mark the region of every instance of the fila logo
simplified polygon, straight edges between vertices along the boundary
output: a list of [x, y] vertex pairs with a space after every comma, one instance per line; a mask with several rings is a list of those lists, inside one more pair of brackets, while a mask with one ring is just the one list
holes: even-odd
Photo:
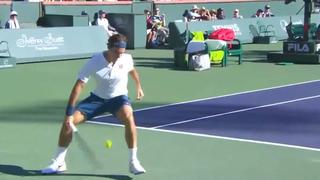
[[288, 51], [303, 52], [310, 52], [310, 50], [308, 44], [291, 43], [290, 43], [288, 43]]

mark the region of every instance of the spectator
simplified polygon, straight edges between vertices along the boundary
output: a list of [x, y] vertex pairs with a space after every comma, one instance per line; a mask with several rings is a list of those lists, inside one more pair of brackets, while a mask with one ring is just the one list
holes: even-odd
[[154, 23], [156, 23], [160, 26], [166, 26], [165, 15], [166, 14], [162, 14], [161, 16], [160, 11], [160, 9], [158, 8], [157, 7], [155, 13], [152, 17], [153, 24]]
[[198, 9], [197, 5], [193, 5], [192, 9], [190, 10], [189, 15], [190, 16], [189, 21], [196, 21], [200, 20], [199, 7]]
[[190, 22], [190, 21], [192, 18], [190, 13], [188, 9], [185, 9], [184, 13], [182, 14], [183, 18], [183, 22]]
[[153, 33], [155, 32], [152, 32], [153, 28], [153, 24], [152, 20], [151, 11], [150, 11], [146, 9], [145, 8], [144, 13], [146, 17], [146, 24], [147, 32], [146, 30], [147, 36], [147, 41], [148, 43], [148, 38], [149, 34], [151, 35], [150, 33], [154, 34]]
[[146, 48], [155, 48], [159, 46], [160, 44], [158, 40], [157, 39], [157, 27], [155, 26], [149, 31], [148, 31], [147, 35], [147, 39]]
[[214, 9], [212, 9], [208, 12], [210, 13], [211, 21], [217, 20], [217, 11]]
[[273, 17], [274, 16], [272, 12], [271, 13], [271, 9], [270, 5], [266, 4], [268, 5], [265, 5], [264, 11], [262, 15], [262, 17]]
[[258, 9], [255, 14], [254, 13], [251, 17], [255, 18], [259, 17], [263, 17], [263, 10], [262, 9]]
[[221, 8], [220, 7], [217, 11], [217, 19], [221, 20], [224, 19], [225, 19], [225, 14], [223, 9]]
[[157, 40], [160, 44], [161, 45], [165, 43], [166, 43], [167, 39], [169, 35], [169, 30], [166, 26], [165, 19], [165, 14], [160, 15], [160, 9], [158, 8], [156, 8], [156, 12], [155, 15], [152, 16], [153, 26], [154, 24], [154, 30], [156, 30], [156, 36]]
[[243, 17], [241, 14], [240, 16], [239, 9], [235, 9], [233, 13], [233, 17], [231, 18], [236, 19], [243, 19]]
[[320, 12], [320, 1], [319, 0], [315, 0], [313, 1], [314, 5], [314, 9], [313, 13], [319, 14]]
[[92, 20], [91, 25], [98, 25], [97, 22], [97, 20], [99, 16], [97, 12], [95, 14], [94, 12], [93, 22]]
[[208, 10], [204, 7], [202, 7], [199, 12], [200, 16], [200, 19], [203, 21], [207, 21], [211, 19], [211, 16]]
[[144, 13], [146, 17], [147, 30], [150, 30], [152, 27], [153, 26], [152, 21], [151, 11], [150, 11], [146, 9], [145, 8]]
[[107, 33], [109, 37], [110, 37], [115, 34], [119, 34], [118, 33], [115, 28], [110, 25], [108, 19], [106, 17], [106, 12], [102, 10], [99, 10], [98, 15], [99, 17], [97, 18], [96, 25], [103, 26]]
[[199, 14], [199, 10], [200, 10], [197, 5], [193, 5], [192, 9], [190, 11], [193, 13]]
[[17, 17], [18, 13], [15, 11], [11, 11], [10, 13], [10, 17], [8, 21], [7, 21], [5, 25], [5, 29], [20, 29], [20, 27]]

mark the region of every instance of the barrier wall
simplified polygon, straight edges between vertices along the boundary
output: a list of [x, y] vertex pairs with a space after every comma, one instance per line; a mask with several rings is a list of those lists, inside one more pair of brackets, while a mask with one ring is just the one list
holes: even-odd
[[[146, 43], [146, 24], [145, 15], [141, 14], [137, 14], [109, 13], [108, 15], [109, 23], [114, 27], [115, 27], [118, 32], [127, 36], [128, 40], [128, 44], [127, 48], [131, 49], [138, 48], [144, 48]], [[53, 15], [48, 14], [38, 19], [37, 25], [44, 27], [57, 27], [88, 26], [88, 16], [82, 16], [76, 15], [78, 16], [68, 15]]]
[[127, 36], [128, 40], [127, 48], [131, 49], [138, 48], [144, 48], [146, 44], [146, 20], [145, 15], [141, 14], [127, 14], [111, 13], [109, 14], [108, 15], [110, 24], [114, 26], [117, 30], [118, 32]]
[[9, 49], [11, 53], [11, 56], [15, 57], [17, 63], [32, 62], [40, 61], [59, 60], [78, 58], [90, 57], [93, 53], [105, 50], [106, 49], [107, 37], [105, 30], [102, 27], [96, 26], [92, 27], [74, 27], [52, 28], [23, 29], [17, 30], [8, 30], [6, 29], [0, 30], [0, 34], [1, 40], [9, 42]]
[[10, 7], [10, 4], [1, 4], [0, 7], [0, 27], [4, 27], [5, 24], [9, 17], [10, 9], [11, 5]]
[[[169, 40], [171, 46], [175, 48], [177, 47], [181, 47], [185, 46], [184, 38], [186, 37], [186, 27], [190, 32], [199, 31], [213, 31], [220, 28], [229, 28], [234, 30], [236, 34], [236, 38], [240, 40], [243, 43], [253, 43], [253, 37], [258, 35], [260, 25], [261, 26], [266, 26], [270, 25], [274, 28], [269, 28], [269, 30], [274, 30], [276, 40], [288, 39], [285, 26], [290, 22], [290, 16], [284, 16], [280, 17], [259, 18], [234, 19], [214, 21], [212, 22], [205, 21], [201, 22], [191, 22], [187, 23], [181, 22], [174, 22], [169, 24], [170, 35]], [[303, 24], [305, 18], [301, 15], [297, 15], [292, 17], [291, 15], [293, 24]], [[319, 24], [318, 20], [320, 16], [319, 14], [314, 14], [311, 18], [311, 22]]]
[[64, 27], [83, 26], [88, 26], [89, 24], [88, 16], [84, 16], [78, 15], [75, 16], [71, 15], [64, 15], [46, 14], [38, 19], [37, 22], [37, 26], [46, 27]]
[[[130, 13], [132, 12], [131, 1], [130, 4], [94, 4], [90, 5], [82, 4], [84, 5], [68, 4], [61, 5], [57, 4], [44, 4], [43, 6], [45, 15], [46, 14], [50, 14], [69, 15], [80, 15], [81, 11], [85, 10], [88, 14], [90, 18], [90, 21], [94, 21], [93, 20], [94, 13], [96, 13], [100, 10], [104, 10], [108, 13]], [[142, 11], [141, 15], [144, 12]]]

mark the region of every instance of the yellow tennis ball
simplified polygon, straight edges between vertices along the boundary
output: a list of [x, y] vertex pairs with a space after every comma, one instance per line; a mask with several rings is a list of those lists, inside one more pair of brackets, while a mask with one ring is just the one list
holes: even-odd
[[105, 147], [109, 149], [110, 148], [112, 147], [112, 141], [110, 140], [106, 140], [105, 143]]

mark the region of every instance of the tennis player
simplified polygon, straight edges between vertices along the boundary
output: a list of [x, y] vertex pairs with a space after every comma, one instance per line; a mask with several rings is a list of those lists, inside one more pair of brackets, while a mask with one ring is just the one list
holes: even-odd
[[[66, 115], [60, 133], [57, 151], [52, 163], [47, 168], [40, 170], [44, 174], [51, 174], [63, 172], [67, 169], [65, 161], [68, 146], [71, 142], [73, 133], [69, 123], [72, 122], [76, 125], [103, 113], [109, 112], [116, 116], [125, 126], [125, 138], [129, 151], [129, 171], [134, 174], [139, 174], [147, 172], [141, 165], [137, 157], [137, 135], [133, 111], [127, 95], [128, 93], [127, 87], [128, 79], [128, 74], [131, 76], [135, 83], [138, 100], [142, 99], [144, 95], [141, 85], [138, 73], [134, 67], [132, 56], [125, 53], [127, 39], [124, 35], [116, 34], [109, 38], [108, 43], [108, 50], [94, 55], [84, 66], [80, 71], [78, 75], [78, 79], [75, 84], [71, 92], [66, 110]], [[90, 77], [94, 78], [96, 82], [96, 87], [89, 96], [76, 105], [76, 103], [81, 92]]]

